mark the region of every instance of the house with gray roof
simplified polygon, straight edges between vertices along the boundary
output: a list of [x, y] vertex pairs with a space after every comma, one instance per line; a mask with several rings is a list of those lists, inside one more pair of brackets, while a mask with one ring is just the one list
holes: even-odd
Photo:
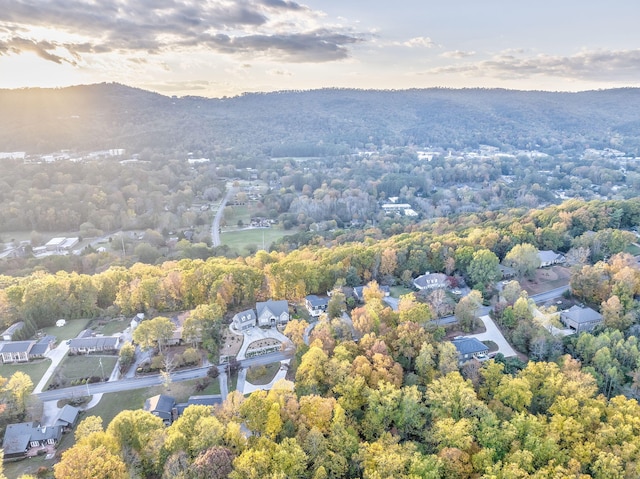
[[476, 338], [468, 337], [459, 337], [451, 341], [458, 351], [458, 355], [459, 365], [474, 359], [483, 360], [487, 358], [487, 354], [490, 348]]
[[328, 300], [325, 298], [321, 298], [316, 295], [308, 295], [305, 299], [305, 306], [309, 313], [313, 317], [318, 317], [327, 310], [328, 306]]
[[540, 260], [540, 268], [545, 267], [551, 266], [564, 263], [566, 259], [563, 254], [556, 253], [551, 250], [546, 250], [542, 251], [538, 250], [538, 256]]
[[174, 417], [174, 408], [176, 404], [174, 398], [170, 396], [160, 394], [149, 398], [145, 402], [143, 409], [156, 416], [160, 417], [166, 425], [170, 425], [173, 421]]
[[0, 353], [3, 363], [22, 362], [27, 362], [29, 359], [29, 354], [36, 341], [11, 341], [3, 344], [0, 348]]
[[76, 423], [78, 418], [79, 410], [75, 407], [71, 406], [67, 404], [61, 408], [53, 422], [53, 426], [57, 426], [62, 427], [63, 431], [68, 430], [74, 427]]
[[2, 448], [4, 452], [4, 456], [5, 460], [22, 458], [25, 457], [30, 449], [45, 446], [57, 444], [62, 436], [62, 428], [58, 426], [41, 426], [34, 422], [28, 422], [8, 425], [5, 431]]
[[2, 334], [2, 339], [5, 341], [13, 341], [13, 338], [17, 332], [21, 330], [25, 325], [26, 324], [22, 321], [15, 323], [8, 327]]
[[262, 327], [274, 326], [278, 324], [286, 324], [289, 320], [289, 308], [287, 300], [269, 300], [265, 302], [256, 302], [257, 319], [258, 325]]
[[448, 281], [448, 276], [442, 273], [432, 273], [426, 272], [425, 274], [418, 277], [414, 279], [413, 283], [415, 287], [419, 290], [427, 290], [444, 289], [449, 286]]
[[222, 404], [222, 399], [221, 395], [195, 395], [189, 397], [188, 401], [184, 403], [178, 403], [175, 407], [177, 411], [178, 416], [182, 415], [187, 407], [194, 405], [215, 406]]
[[94, 352], [105, 352], [112, 353], [118, 350], [120, 343], [120, 336], [97, 336], [95, 337], [88, 337], [71, 339], [69, 342], [69, 352], [76, 354], [88, 354]]
[[592, 331], [597, 326], [603, 323], [603, 318], [601, 314], [594, 310], [588, 307], [582, 307], [575, 305], [569, 309], [561, 312], [560, 317], [561, 321], [569, 328], [574, 330], [578, 333], [585, 331]]
[[3, 363], [23, 362], [44, 357], [45, 353], [51, 349], [55, 343], [55, 337], [51, 336], [45, 336], [39, 340], [15, 341], [3, 343], [0, 347], [0, 356], [2, 359]]
[[237, 331], [243, 331], [255, 327], [257, 323], [256, 315], [253, 309], [249, 309], [235, 314], [232, 320], [232, 324]]

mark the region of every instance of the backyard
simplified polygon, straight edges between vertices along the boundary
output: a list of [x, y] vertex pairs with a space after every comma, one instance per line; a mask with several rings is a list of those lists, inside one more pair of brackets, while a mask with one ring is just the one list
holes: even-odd
[[74, 319], [72, 320], [66, 320], [66, 324], [62, 327], [52, 326], [43, 328], [43, 332], [48, 335], [55, 336], [59, 344], [63, 340], [75, 338], [82, 330], [86, 329], [91, 321], [91, 319]]
[[522, 280], [520, 283], [522, 287], [530, 296], [544, 292], [567, 285], [571, 274], [570, 269], [562, 266], [554, 266], [550, 268], [541, 268], [536, 270], [535, 278], [532, 280]]

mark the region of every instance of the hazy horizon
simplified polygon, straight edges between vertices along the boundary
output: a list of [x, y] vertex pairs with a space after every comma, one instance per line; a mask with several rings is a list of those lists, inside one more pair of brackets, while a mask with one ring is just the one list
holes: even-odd
[[213, 97], [236, 96], [242, 93], [340, 88], [399, 90], [415, 88], [500, 88], [529, 91], [580, 91], [640, 86], [640, 52], [634, 23], [640, 12], [640, 5], [618, 0], [605, 4], [594, 1], [539, 2], [535, 4], [507, 4], [494, 0], [480, 3], [464, 0], [447, 4], [406, 0], [400, 8], [381, 0], [368, 1], [365, 6], [331, 0], [260, 0], [191, 2], [170, 0], [149, 4], [128, 0], [95, 4], [84, 0], [59, 0], [43, 3], [32, 0], [0, 0], [0, 72], [0, 88], [57, 87], [108, 82], [115, 82], [168, 95]]

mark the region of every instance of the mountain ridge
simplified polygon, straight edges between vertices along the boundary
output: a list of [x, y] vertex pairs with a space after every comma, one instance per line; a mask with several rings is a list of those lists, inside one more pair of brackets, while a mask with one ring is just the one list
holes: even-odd
[[531, 91], [476, 88], [459, 89], [439, 88], [397, 90], [328, 89], [250, 93], [228, 98], [185, 97], [169, 96], [117, 83], [102, 83], [52, 89], [0, 89], [0, 151], [22, 150], [32, 153], [69, 149], [86, 150], [123, 147], [132, 153], [141, 152], [178, 155], [193, 152], [209, 156], [220, 155], [232, 148], [239, 154], [275, 156], [274, 149], [309, 150], [308, 154], [338, 154], [369, 147], [416, 145], [455, 149], [472, 148], [484, 143], [504, 149], [537, 149], [553, 151], [579, 151], [589, 147], [616, 147], [633, 154], [640, 147], [639, 128], [640, 88], [624, 88], [570, 92]]

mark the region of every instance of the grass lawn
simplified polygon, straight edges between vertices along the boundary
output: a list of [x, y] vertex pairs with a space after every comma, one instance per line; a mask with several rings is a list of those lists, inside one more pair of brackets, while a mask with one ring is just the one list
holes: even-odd
[[9, 379], [16, 371], [20, 371], [26, 374], [30, 377], [34, 387], [38, 384], [44, 373], [51, 364], [51, 359], [44, 359], [27, 363], [13, 364], [0, 364], [0, 376]]
[[177, 403], [186, 402], [191, 395], [208, 395], [220, 393], [218, 379], [211, 379], [211, 385], [202, 391], [196, 391], [195, 387], [197, 380], [184, 381], [171, 383], [168, 389], [162, 385], [114, 393], [103, 394], [101, 401], [94, 407], [84, 412], [82, 418], [93, 415], [101, 417], [105, 428], [118, 413], [124, 410], [129, 410], [142, 409], [147, 398], [160, 394], [165, 394], [174, 398]]
[[109, 377], [117, 361], [117, 356], [102, 356], [80, 355], [78, 356], [66, 356], [56, 370], [52, 378], [58, 375], [69, 382], [78, 379], [85, 378], [91, 376], [102, 376], [102, 371], [104, 371], [104, 377]]
[[395, 286], [391, 286], [390, 288], [391, 296], [397, 298], [398, 298], [402, 295], [414, 292], [414, 291], [415, 290], [404, 287], [404, 286], [397, 285]]
[[488, 340], [486, 340], [482, 343], [485, 344], [488, 348], [489, 346], [489, 352], [493, 352], [498, 351], [499, 347], [498, 346], [495, 342]]
[[103, 320], [96, 320], [92, 322], [90, 327], [95, 331], [106, 336], [110, 336], [119, 333], [123, 332], [126, 328], [130, 326], [130, 320], [125, 318], [119, 319], [113, 319], [106, 322]]
[[62, 327], [52, 326], [43, 328], [44, 334], [55, 336], [59, 342], [69, 339], [75, 338], [82, 330], [86, 329], [91, 320], [89, 319], [74, 319], [72, 320], [66, 320], [66, 325]]
[[269, 246], [275, 241], [283, 237], [294, 233], [292, 232], [286, 232], [279, 228], [271, 227], [273, 228], [262, 228], [246, 229], [235, 231], [224, 231], [221, 235], [221, 243], [235, 249], [239, 252], [246, 253], [247, 246], [253, 246], [262, 249], [264, 234], [264, 246], [267, 251]]
[[624, 251], [634, 256], [640, 255], [640, 248], [634, 244], [630, 244]]
[[281, 364], [279, 361], [274, 363], [270, 363], [266, 365], [260, 366], [252, 366], [247, 370], [246, 381], [254, 385], [265, 385], [270, 383], [274, 378], [280, 368]]

